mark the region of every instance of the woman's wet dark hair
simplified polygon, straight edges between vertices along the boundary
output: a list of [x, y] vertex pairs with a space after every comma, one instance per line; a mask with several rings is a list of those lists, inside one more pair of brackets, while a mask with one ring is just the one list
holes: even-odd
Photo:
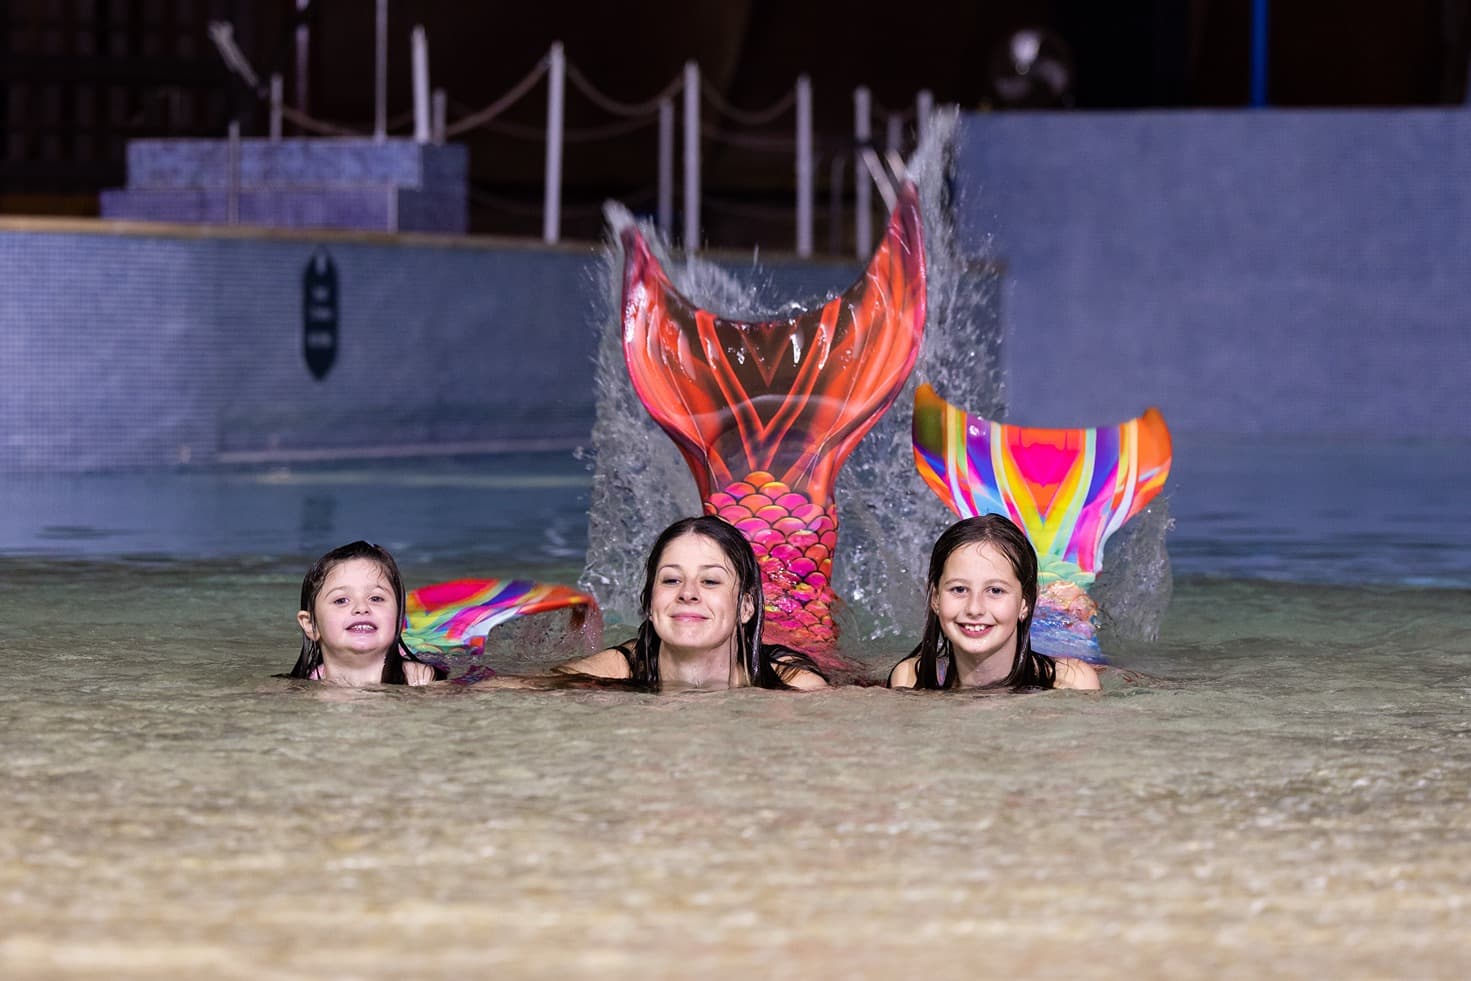
[[682, 518], [665, 529], [655, 541], [646, 560], [645, 579], [640, 598], [641, 623], [629, 658], [632, 683], [654, 689], [660, 686], [659, 659], [661, 643], [649, 617], [653, 591], [664, 550], [672, 541], [690, 533], [712, 540], [727, 558], [735, 575], [737, 591], [737, 612], [743, 600], [749, 599], [755, 612], [749, 619], [738, 625], [736, 634], [737, 656], [745, 676], [752, 686], [766, 688], [789, 688], [781, 673], [797, 669], [807, 670], [822, 676], [815, 663], [803, 653], [781, 645], [764, 645], [760, 642], [764, 617], [764, 600], [759, 567], [750, 544], [740, 531], [723, 519], [712, 515]]
[[[1009, 674], [994, 686], [1020, 690], [1053, 688], [1057, 666], [1051, 657], [1031, 650], [1030, 629], [1036, 609], [1038, 593], [1038, 561], [1035, 549], [1017, 525], [1001, 514], [987, 514], [964, 519], [953, 524], [940, 535], [932, 550], [927, 580], [925, 627], [921, 640], [910, 656], [917, 656], [915, 687], [921, 689], [958, 688], [959, 672], [954, 669], [952, 648], [932, 604], [948, 558], [961, 547], [989, 544], [1006, 556], [1020, 584], [1028, 613], [1019, 620], [1016, 632], [1016, 652]], [[939, 674], [941, 662], [946, 664], [946, 675], [942, 684]]]
[[[315, 616], [315, 602], [327, 577], [338, 564], [357, 559], [366, 559], [375, 563], [381, 568], [394, 590], [397, 613], [394, 642], [386, 655], [381, 680], [381, 684], [402, 685], [407, 684], [403, 665], [405, 660], [416, 660], [405, 646], [402, 638], [406, 593], [401, 574], [393, 557], [387, 550], [362, 539], [333, 549], [318, 559], [303, 578], [299, 609]], [[304, 636], [300, 655], [296, 664], [287, 676], [294, 678], [310, 678], [322, 664], [321, 644]], [[443, 671], [435, 668], [435, 678], [443, 678]]]

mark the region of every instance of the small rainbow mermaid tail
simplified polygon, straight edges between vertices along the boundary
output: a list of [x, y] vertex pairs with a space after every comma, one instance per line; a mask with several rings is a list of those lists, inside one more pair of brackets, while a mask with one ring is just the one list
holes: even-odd
[[[601, 615], [594, 597], [565, 586], [522, 580], [486, 579], [464, 579], [425, 586], [407, 593], [403, 640], [424, 662], [448, 669], [451, 655], [481, 655], [490, 629], [518, 617], [568, 609], [572, 615], [572, 627], [582, 631], [591, 649], [601, 640]], [[471, 681], [495, 672], [481, 669]]]
[[1141, 416], [1116, 426], [1073, 429], [1048, 429], [1011, 426], [974, 417], [942, 400], [928, 384], [916, 391], [913, 425], [915, 463], [926, 484], [961, 518], [996, 512], [1007, 516], [1023, 529], [1038, 552], [1040, 594], [1033, 626], [1033, 646], [1040, 651], [1102, 661], [1095, 634], [1097, 606], [1087, 593], [1101, 567], [1104, 544], [1128, 519], [1141, 511], [1163, 489], [1171, 464], [1171, 440], [1161, 412], [1152, 406]]
[[707, 512], [730, 520], [751, 542], [761, 566], [766, 599], [766, 639], [823, 655], [837, 643], [831, 571], [839, 521], [831, 490], [842, 463], [899, 393], [917, 358], [925, 319], [923, 242], [917, 190], [907, 183], [890, 218], [887, 231], [864, 274], [844, 294], [790, 319], [756, 322], [723, 319], [694, 305], [675, 290], [635, 226], [622, 232], [625, 259], [622, 316], [624, 355], [635, 390], [657, 424], [674, 440], [693, 473]]

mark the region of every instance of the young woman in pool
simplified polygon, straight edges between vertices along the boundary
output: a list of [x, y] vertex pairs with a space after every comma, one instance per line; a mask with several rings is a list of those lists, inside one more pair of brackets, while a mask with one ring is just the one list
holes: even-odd
[[373, 685], [422, 685], [441, 676], [434, 667], [416, 661], [401, 640], [405, 591], [396, 563], [388, 551], [364, 541], [356, 541], [329, 551], [312, 566], [303, 580], [298, 621], [304, 637], [300, 657], [288, 676], [351, 686]]
[[928, 609], [922, 640], [912, 653], [893, 668], [887, 681], [890, 688], [950, 689], [961, 688], [1007, 688], [1018, 690], [1059, 688], [1099, 689], [1097, 670], [1085, 662], [1038, 653], [1030, 647], [1030, 630], [1038, 594], [1036, 552], [1021, 530], [1005, 516], [989, 514], [960, 520], [943, 532], [933, 547], [927, 581]]
[[636, 637], [620, 645], [558, 666], [556, 673], [625, 680], [655, 689], [676, 687], [714, 689], [754, 686], [766, 688], [811, 689], [826, 687], [827, 680], [807, 655], [783, 646], [761, 644], [763, 597], [759, 568], [749, 543], [737, 529], [719, 517], [703, 516], [677, 520], [658, 537], [648, 557], [641, 603], [643, 618]]

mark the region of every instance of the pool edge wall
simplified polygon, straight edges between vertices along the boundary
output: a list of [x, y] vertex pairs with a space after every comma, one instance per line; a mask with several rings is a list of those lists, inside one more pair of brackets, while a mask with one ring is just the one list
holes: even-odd
[[[559, 246], [477, 237], [298, 231], [57, 219], [0, 219], [0, 472], [90, 471], [374, 456], [570, 449], [589, 442], [595, 411], [594, 368], [604, 291], [601, 255], [589, 244]], [[337, 279], [335, 358], [323, 378], [314, 377], [304, 354], [306, 270], [319, 254], [329, 258]], [[806, 298], [848, 285], [858, 266], [852, 262], [803, 262], [762, 256], [773, 289]]]
[[1471, 114], [1461, 109], [996, 113], [967, 115], [963, 120], [957, 154], [960, 237], [969, 252], [1002, 254], [1006, 261], [1001, 303], [1010, 419], [1028, 425], [1075, 426], [1121, 421], [1158, 404], [1175, 432], [1213, 435], [1459, 439], [1471, 437], [1471, 402], [1465, 381], [1471, 350]]

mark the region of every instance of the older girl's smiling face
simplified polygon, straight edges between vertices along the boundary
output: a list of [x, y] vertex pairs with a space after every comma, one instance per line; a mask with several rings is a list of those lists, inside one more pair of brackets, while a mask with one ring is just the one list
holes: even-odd
[[755, 612], [752, 600], [738, 597], [738, 580], [729, 560], [717, 542], [702, 535], [690, 533], [676, 538], [667, 544], [659, 558], [650, 599], [649, 618], [663, 645], [674, 655], [728, 654], [733, 650], [737, 631]]
[[937, 616], [942, 630], [956, 652], [975, 665], [993, 655], [1004, 654], [1008, 659], [1015, 655], [1017, 627], [1027, 610], [1020, 582], [1008, 557], [1000, 549], [988, 543], [974, 543], [960, 547], [946, 560], [938, 586], [931, 598], [931, 607]]
[[337, 564], [327, 574], [310, 613], [303, 611], [297, 615], [307, 637], [320, 641], [324, 657], [346, 660], [364, 660], [383, 655], [390, 649], [397, 634], [399, 612], [394, 589], [381, 565], [367, 558], [356, 558]]

